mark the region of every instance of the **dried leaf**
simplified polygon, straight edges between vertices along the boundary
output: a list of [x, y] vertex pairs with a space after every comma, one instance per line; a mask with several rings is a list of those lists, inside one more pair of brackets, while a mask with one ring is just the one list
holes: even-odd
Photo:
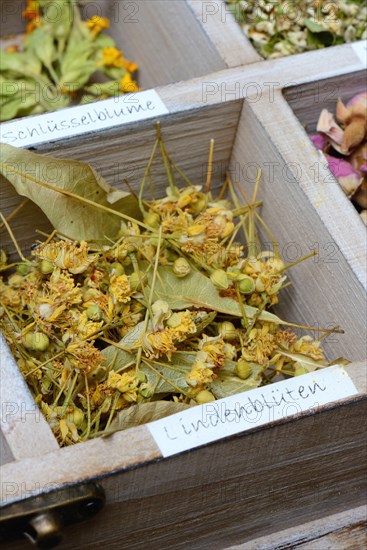
[[51, 65], [56, 53], [55, 50], [54, 40], [48, 29], [42, 27], [37, 29], [36, 29], [30, 34], [26, 37], [25, 45], [30, 53], [34, 55], [47, 67]]
[[111, 424], [109, 429], [106, 433], [106, 435], [111, 432], [119, 431], [144, 424], [181, 412], [190, 408], [190, 406], [180, 403], [165, 401], [157, 401], [153, 402], [138, 404], [123, 410], [119, 412]]
[[250, 364], [252, 373], [248, 378], [244, 380], [231, 373], [224, 370], [218, 373], [218, 377], [211, 384], [210, 389], [217, 399], [227, 397], [235, 394], [253, 389], [259, 386], [261, 382], [261, 378], [259, 375], [263, 367], [254, 364]]
[[122, 369], [135, 362], [135, 357], [131, 354], [121, 349], [116, 347], [117, 346], [110, 345], [102, 351], [102, 353], [106, 359], [106, 365], [109, 370], [113, 370], [118, 371]]
[[308, 36], [309, 42], [315, 42], [315, 41], [321, 45], [326, 46], [331, 46], [334, 41], [334, 34], [330, 30], [326, 28], [322, 25], [310, 19], [305, 18], [304, 23], [309, 32]]
[[30, 76], [37, 75], [41, 73], [41, 64], [39, 60], [32, 55], [26, 52], [18, 52], [10, 53], [5, 51], [1, 51], [0, 60], [0, 71], [9, 71], [20, 74], [22, 76]]
[[307, 370], [312, 371], [327, 366], [327, 362], [323, 360], [315, 360], [310, 357], [303, 354], [302, 353], [290, 352], [282, 348], [275, 350], [282, 355], [294, 361], [307, 368]]
[[[5, 144], [0, 144], [0, 172], [14, 187], [20, 195], [28, 197], [41, 208], [56, 230], [75, 240], [103, 240], [116, 237], [121, 225], [121, 219], [91, 205], [83, 203], [78, 200], [42, 186], [42, 182], [59, 189], [68, 191], [104, 206], [111, 208], [109, 201], [109, 195], [114, 189], [87, 164], [71, 160], [64, 160], [40, 155]], [[113, 210], [135, 217], [139, 217], [139, 210], [135, 198], [128, 193], [122, 193], [122, 198], [113, 204]]]
[[13, 119], [21, 108], [22, 106], [22, 99], [20, 95], [9, 96], [1, 97], [0, 103], [1, 117], [0, 121], [5, 121]]
[[[193, 271], [183, 278], [178, 278], [169, 267], [161, 267], [157, 270], [159, 275], [157, 278], [154, 291], [154, 301], [159, 299], [167, 301], [172, 310], [181, 310], [192, 307], [204, 307], [218, 312], [241, 317], [241, 309], [238, 302], [228, 297], [221, 297], [218, 290], [213, 284], [208, 277], [197, 271]], [[262, 312], [259, 316], [260, 320], [281, 324], [283, 322], [276, 316], [268, 312]], [[257, 308], [245, 305], [244, 306], [245, 311], [248, 318], [254, 317], [258, 312]], [[151, 273], [147, 278], [151, 277]]]

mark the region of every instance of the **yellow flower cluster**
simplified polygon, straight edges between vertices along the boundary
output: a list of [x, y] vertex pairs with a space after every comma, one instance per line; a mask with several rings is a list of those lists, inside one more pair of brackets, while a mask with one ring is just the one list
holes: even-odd
[[167, 320], [167, 326], [163, 330], [150, 332], [145, 335], [143, 348], [147, 357], [152, 358], [156, 358], [165, 355], [169, 358], [171, 358], [173, 352], [176, 351], [176, 344], [185, 340], [197, 330], [190, 311], [185, 312], [176, 312]]
[[138, 389], [139, 381], [134, 370], [129, 371], [121, 374], [114, 372], [110, 372], [106, 383], [107, 387], [113, 389], [117, 389], [121, 393], [124, 400], [129, 403], [137, 401]]
[[55, 266], [68, 271], [73, 274], [80, 274], [87, 270], [90, 265], [95, 261], [96, 257], [95, 255], [88, 255], [88, 245], [84, 240], [80, 244], [64, 241], [46, 243], [34, 251], [34, 254], [41, 259], [51, 262]]
[[215, 376], [213, 370], [209, 368], [205, 362], [198, 360], [196, 360], [192, 367], [191, 372], [187, 375], [186, 380], [187, 384], [192, 388], [190, 393], [193, 398], [196, 395], [206, 388], [213, 380]]
[[124, 58], [123, 52], [119, 50], [115, 47], [105, 47], [102, 52], [102, 62], [104, 66], [111, 67], [123, 68], [132, 73], [138, 71], [138, 65], [134, 62], [131, 61]]
[[108, 29], [110, 25], [110, 23], [109, 19], [104, 17], [98, 16], [95, 15], [86, 22], [87, 27], [91, 30], [91, 32], [95, 35], [99, 34], [102, 30]]

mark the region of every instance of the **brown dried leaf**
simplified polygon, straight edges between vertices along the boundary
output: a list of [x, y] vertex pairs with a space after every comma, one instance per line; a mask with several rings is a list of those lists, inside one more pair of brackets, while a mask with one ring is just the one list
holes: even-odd
[[[7, 144], [0, 144], [0, 172], [14, 187], [19, 194], [30, 199], [39, 206], [51, 222], [55, 229], [72, 239], [89, 241], [111, 239], [116, 237], [121, 226], [121, 218], [94, 206], [82, 202], [76, 198], [64, 195], [62, 191], [69, 192], [110, 209], [113, 201], [113, 210], [135, 217], [140, 217], [137, 202], [131, 194], [120, 191], [117, 199], [115, 190], [87, 164], [73, 160], [58, 159], [33, 153], [27, 150], [19, 149]], [[47, 185], [53, 186], [50, 190]]]

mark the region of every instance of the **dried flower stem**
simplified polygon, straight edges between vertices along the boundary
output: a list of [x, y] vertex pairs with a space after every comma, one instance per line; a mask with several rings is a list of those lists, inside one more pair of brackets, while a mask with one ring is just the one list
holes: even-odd
[[214, 152], [215, 140], [211, 138], [210, 142], [210, 146], [208, 162], [207, 171], [207, 177], [205, 187], [205, 192], [209, 192], [210, 190], [212, 177], [213, 167], [213, 160]]
[[3, 226], [5, 226], [14, 245], [19, 256], [22, 260], [23, 262], [28, 263], [27, 259], [26, 259], [22, 253], [15, 237], [6, 219], [3, 215], [1, 211], [0, 213], [0, 217], [2, 220]]

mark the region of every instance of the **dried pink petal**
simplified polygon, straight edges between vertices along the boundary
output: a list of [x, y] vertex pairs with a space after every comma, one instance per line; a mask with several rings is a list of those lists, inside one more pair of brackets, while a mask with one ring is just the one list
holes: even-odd
[[311, 139], [316, 148], [322, 150], [325, 148], [328, 143], [326, 137], [320, 134], [315, 134], [311, 136]]
[[331, 143], [336, 150], [339, 150], [339, 146], [342, 144], [343, 138], [343, 131], [337, 123], [335, 122], [334, 117], [327, 109], [323, 109], [320, 115], [319, 120], [317, 126], [317, 131], [320, 132], [329, 138]]
[[329, 155], [325, 155], [327, 159], [330, 170], [335, 177], [338, 181], [346, 195], [350, 198], [357, 190], [361, 186], [362, 178], [358, 171], [354, 169], [352, 165], [347, 161], [343, 159], [336, 158]]

